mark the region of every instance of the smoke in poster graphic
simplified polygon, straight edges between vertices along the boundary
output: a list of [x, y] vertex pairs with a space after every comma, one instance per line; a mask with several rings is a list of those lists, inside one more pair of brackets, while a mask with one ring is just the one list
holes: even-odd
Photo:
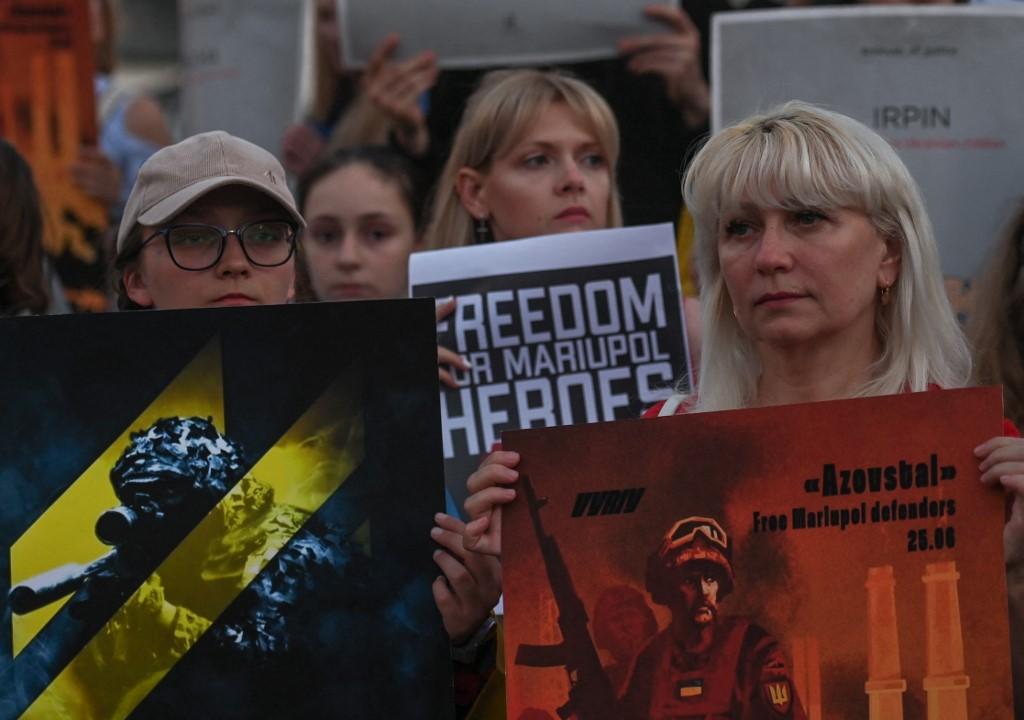
[[[456, 374], [459, 390], [441, 389], [442, 434], [448, 487], [456, 501], [463, 500], [465, 480], [504, 430], [563, 425], [637, 417], [644, 408], [668, 396], [679, 379], [688, 387], [689, 375], [673, 238], [665, 225], [646, 228], [584, 233], [427, 254], [452, 256], [443, 265], [452, 278], [417, 285], [417, 262], [413, 266], [414, 295], [457, 298], [456, 311], [439, 324], [439, 343], [465, 357], [472, 369]], [[506, 273], [474, 277], [475, 267], [467, 262], [460, 271], [457, 260], [466, 253], [501, 256], [487, 259], [486, 267], [502, 267]], [[535, 264], [552, 269], [537, 271], [528, 266]]]

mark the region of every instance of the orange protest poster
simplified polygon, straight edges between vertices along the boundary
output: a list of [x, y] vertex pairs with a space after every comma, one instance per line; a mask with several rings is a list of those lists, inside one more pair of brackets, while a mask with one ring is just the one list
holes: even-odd
[[76, 187], [69, 172], [82, 146], [95, 146], [98, 141], [94, 93], [94, 53], [89, 27], [88, 3], [84, 0], [0, 0], [0, 136], [10, 142], [29, 161], [43, 201], [45, 217], [44, 247], [64, 285], [69, 301], [79, 310], [101, 310], [106, 306], [102, 238], [108, 223], [105, 208]]
[[510, 432], [503, 434], [503, 446], [521, 454], [518, 496], [504, 513], [502, 533], [508, 714], [509, 720], [751, 718], [958, 720], [1013, 717], [1007, 601], [1002, 541], [1006, 501], [1001, 491], [982, 486], [973, 447], [1003, 431], [1000, 389], [980, 388]]

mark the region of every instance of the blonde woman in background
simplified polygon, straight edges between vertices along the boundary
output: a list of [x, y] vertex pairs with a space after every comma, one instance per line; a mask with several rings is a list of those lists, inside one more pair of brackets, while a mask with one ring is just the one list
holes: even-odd
[[[504, 241], [543, 235], [621, 226], [621, 211], [614, 181], [619, 149], [618, 127], [609, 106], [596, 92], [582, 81], [561, 73], [530, 70], [489, 72], [469, 99], [433, 199], [425, 241], [427, 249], [463, 246], [479, 242]], [[469, 718], [493, 720], [504, 717], [504, 677], [499, 671], [490, 677]], [[487, 572], [475, 584], [491, 592], [489, 609], [497, 602], [500, 590], [500, 567], [482, 567]], [[461, 536], [466, 526], [455, 516], [440, 513], [435, 532]], [[460, 356], [439, 347], [439, 363], [469, 370]], [[487, 636], [493, 624], [481, 616], [469, 643], [478, 645]], [[439, 306], [439, 320], [455, 309], [454, 300]], [[478, 564], [466, 563], [469, 574], [479, 573]], [[457, 653], [469, 658], [466, 648], [455, 647]], [[455, 384], [450, 375], [443, 382]]]
[[429, 248], [456, 247], [482, 241], [515, 239], [564, 232], [621, 226], [622, 220], [615, 178], [619, 147], [618, 127], [610, 108], [597, 92], [581, 81], [563, 73], [528, 70], [490, 72], [469, 100], [438, 184], [425, 240]]

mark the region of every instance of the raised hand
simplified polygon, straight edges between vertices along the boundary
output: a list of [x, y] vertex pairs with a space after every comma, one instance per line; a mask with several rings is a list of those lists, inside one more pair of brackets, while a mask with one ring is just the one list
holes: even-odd
[[687, 14], [681, 8], [662, 5], [651, 5], [644, 9], [648, 17], [664, 23], [669, 30], [665, 32], [623, 38], [619, 43], [619, 51], [626, 59], [628, 69], [635, 74], [656, 74], [664, 80], [666, 94], [670, 101], [678, 107], [687, 125], [693, 128], [708, 121], [710, 105], [710, 92], [702, 71], [701, 40], [699, 32]]
[[439, 72], [436, 55], [428, 50], [406, 60], [397, 62], [392, 59], [399, 42], [399, 36], [392, 34], [385, 38], [374, 51], [363, 73], [361, 81], [363, 91], [376, 108], [388, 116], [395, 125], [397, 139], [410, 154], [418, 156], [425, 154], [429, 146], [429, 136], [423, 111], [419, 101], [421, 95], [436, 83]]

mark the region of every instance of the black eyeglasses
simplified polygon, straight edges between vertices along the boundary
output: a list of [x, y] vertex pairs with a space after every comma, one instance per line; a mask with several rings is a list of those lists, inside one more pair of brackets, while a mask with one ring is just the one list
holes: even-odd
[[140, 249], [160, 235], [164, 238], [169, 255], [176, 266], [184, 270], [199, 271], [208, 269], [216, 265], [223, 255], [229, 234], [234, 234], [238, 240], [244, 255], [254, 267], [274, 267], [282, 265], [290, 259], [295, 251], [297, 227], [294, 223], [281, 220], [262, 220], [250, 222], [233, 229], [204, 224], [182, 224], [161, 228], [144, 240]]

